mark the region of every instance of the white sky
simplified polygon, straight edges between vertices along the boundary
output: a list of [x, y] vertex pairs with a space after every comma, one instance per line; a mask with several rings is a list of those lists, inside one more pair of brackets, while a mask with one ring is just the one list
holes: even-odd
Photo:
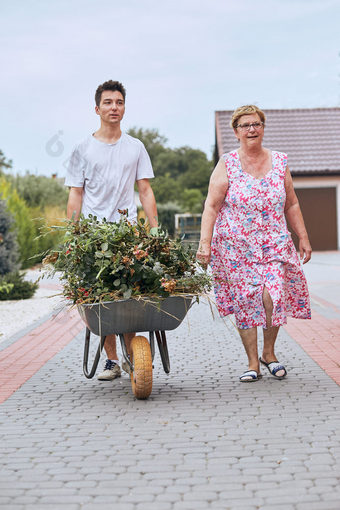
[[[108, 79], [120, 80], [127, 89], [126, 112], [122, 127], [127, 130], [131, 127], [156, 128], [166, 137], [171, 148], [187, 145], [204, 150], [211, 158], [215, 135], [214, 110], [233, 109], [242, 104], [255, 103], [263, 108], [323, 107], [340, 105], [340, 0], [47, 0], [0, 0], [0, 63], [2, 77], [0, 81], [0, 148], [13, 162], [15, 172], [30, 171], [34, 173], [49, 175], [55, 171], [60, 177], [65, 174], [64, 164], [74, 144], [98, 128], [98, 118], [94, 112], [94, 93], [97, 86]], [[54, 135], [59, 144], [52, 144]]]

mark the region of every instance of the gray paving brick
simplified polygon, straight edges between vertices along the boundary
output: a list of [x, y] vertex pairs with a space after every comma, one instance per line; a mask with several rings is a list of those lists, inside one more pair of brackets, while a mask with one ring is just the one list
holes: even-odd
[[296, 508], [298, 510], [339, 510], [339, 501], [328, 502], [316, 501], [315, 502], [303, 503], [297, 503]]
[[66, 504], [76, 503], [81, 505], [90, 501], [90, 497], [83, 495], [70, 495], [54, 496], [50, 495], [52, 496], [44, 496], [40, 498], [40, 502], [41, 504], [45, 503], [48, 504], [59, 504], [62, 509], [65, 503]]
[[244, 488], [241, 490], [232, 490], [224, 491], [220, 492], [219, 497], [222, 500], [243, 500], [248, 499], [249, 501], [252, 500], [254, 504], [254, 500], [258, 498], [258, 496], [263, 496], [260, 494], [256, 494], [256, 496], [254, 499], [254, 493], [250, 490]]
[[234, 499], [230, 501], [225, 501], [225, 503], [227, 510], [255, 510], [261, 509], [264, 502], [263, 500], [257, 499], [252, 499], [251, 502], [246, 500], [239, 499], [239, 500]]
[[0, 507], [2, 506], [7, 510], [25, 510], [26, 508], [26, 506], [22, 504], [14, 504], [9, 501], [5, 503], [1, 503], [1, 499], [0, 502]]
[[329, 502], [332, 501], [338, 501], [339, 504], [340, 502], [340, 491], [338, 487], [336, 491], [329, 491], [327, 492], [322, 495], [322, 500]]
[[[171, 503], [157, 501], [157, 510], [172, 510], [173, 507]], [[138, 503], [136, 507], [135, 506], [136, 510], [146, 510], [145, 503]]]
[[39, 500], [39, 498], [27, 495], [23, 496], [19, 496], [15, 498], [16, 504], [21, 504], [25, 505], [30, 504], [37, 504]]
[[[275, 501], [275, 510], [293, 510], [297, 507], [294, 505], [286, 503], [282, 505], [278, 502]], [[273, 510], [273, 504], [264, 504], [261, 508], [261, 510]]]
[[[136, 506], [132, 503], [127, 503], [119, 502], [114, 508], [117, 510], [135, 510]], [[96, 503], [88, 503], [81, 506], [81, 510], [100, 510], [99, 505], [101, 504], [98, 502]], [[105, 499], [104, 502], [105, 504]]]
[[317, 487], [319, 485], [324, 486], [338, 486], [339, 482], [339, 478], [319, 478], [314, 479], [313, 482]]
[[153, 501], [154, 499], [154, 495], [146, 493], [138, 492], [136, 495], [133, 490], [128, 495], [124, 496], [124, 502], [137, 504], [140, 503], [148, 503]]
[[7, 497], [20, 496], [25, 492], [23, 491], [25, 490], [21, 489], [8, 488], [5, 487], [1, 489], [1, 497]]
[[[58, 504], [52, 504], [44, 503], [42, 504], [38, 503], [33, 504], [35, 505], [28, 504], [30, 505], [25, 505], [25, 510], [61, 510], [60, 503]], [[62, 510], [81, 510], [79, 509], [84, 507], [83, 506], [79, 507], [81, 506], [77, 504], [67, 504], [63, 503], [62, 506]]]
[[117, 499], [122, 498], [130, 492], [131, 488], [125, 487], [126, 488], [118, 487], [109, 487], [95, 486], [97, 487], [86, 488], [82, 488], [81, 490], [81, 494], [87, 495], [92, 497], [95, 498], [98, 496], [110, 496], [117, 498]]
[[173, 510], [206, 510], [207, 508], [207, 503], [204, 501], [178, 501], [172, 506]]
[[10, 496], [4, 496], [0, 495], [0, 506], [4, 506], [12, 502], [12, 500]]
[[157, 496], [156, 499], [157, 502], [165, 502], [173, 504], [179, 501], [182, 501], [182, 496], [180, 493], [172, 492], [165, 492], [167, 493], [162, 493]]

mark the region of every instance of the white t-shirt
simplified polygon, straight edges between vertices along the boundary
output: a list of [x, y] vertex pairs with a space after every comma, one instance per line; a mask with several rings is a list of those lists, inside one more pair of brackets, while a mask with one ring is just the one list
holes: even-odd
[[107, 221], [118, 221], [120, 217], [118, 209], [128, 209], [128, 219], [134, 221], [137, 216], [137, 210], [134, 198], [134, 187], [135, 181], [146, 178], [153, 178], [154, 174], [149, 156], [142, 142], [123, 132], [117, 143], [109, 144], [100, 141], [91, 135], [75, 146], [68, 163], [65, 185], [69, 187], [83, 187], [82, 213], [87, 217], [91, 214], [101, 219], [106, 218]]

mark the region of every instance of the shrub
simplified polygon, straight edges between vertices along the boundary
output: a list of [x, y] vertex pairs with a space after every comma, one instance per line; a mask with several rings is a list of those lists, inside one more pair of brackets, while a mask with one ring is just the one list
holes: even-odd
[[16, 239], [16, 234], [13, 229], [14, 225], [14, 221], [12, 216], [6, 207], [6, 202], [0, 199], [0, 275], [4, 275], [18, 269], [19, 265], [18, 261], [19, 257], [18, 246]]
[[62, 225], [66, 217], [65, 209], [56, 206], [46, 207], [43, 211], [38, 208], [34, 208], [30, 209], [30, 213], [35, 226], [36, 235], [34, 247], [34, 253], [32, 253], [29, 260], [30, 266], [35, 264], [41, 262], [49, 250], [56, 248], [58, 244], [62, 241], [63, 235], [55, 226]]
[[38, 287], [38, 283], [24, 280], [25, 274], [18, 271], [9, 273], [0, 279], [0, 300], [18, 300], [31, 298], [34, 294]]

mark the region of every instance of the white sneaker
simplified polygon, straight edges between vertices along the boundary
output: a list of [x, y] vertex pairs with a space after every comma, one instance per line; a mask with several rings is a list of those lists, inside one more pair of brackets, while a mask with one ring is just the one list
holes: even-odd
[[104, 380], [109, 381], [121, 376], [121, 370], [118, 364], [111, 360], [107, 359], [104, 368], [103, 372], [99, 373], [97, 377], [98, 380]]

